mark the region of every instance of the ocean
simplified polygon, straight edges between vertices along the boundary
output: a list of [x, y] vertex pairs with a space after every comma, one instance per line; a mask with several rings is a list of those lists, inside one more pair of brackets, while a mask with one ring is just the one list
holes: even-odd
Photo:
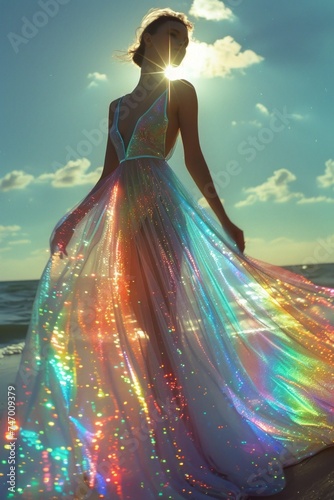
[[[20, 353], [24, 345], [25, 338], [30, 319], [32, 307], [38, 284], [38, 280], [28, 280], [24, 281], [8, 281], [0, 282], [0, 358], [11, 355]], [[327, 264], [284, 266], [290, 270], [303, 275], [318, 285], [334, 288], [334, 262]]]

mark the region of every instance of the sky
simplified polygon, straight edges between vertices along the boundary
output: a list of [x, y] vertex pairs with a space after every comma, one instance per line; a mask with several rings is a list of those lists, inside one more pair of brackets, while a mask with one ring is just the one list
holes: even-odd
[[[91, 191], [100, 176], [107, 139], [107, 119], [109, 102], [135, 88], [140, 70], [132, 63], [122, 61], [118, 58], [134, 40], [136, 30], [147, 11], [153, 7], [166, 7], [186, 13], [195, 26], [190, 45], [179, 76], [187, 79], [196, 87], [199, 103], [199, 127], [201, 146], [217, 189], [231, 220], [244, 230], [247, 255], [278, 265], [334, 263], [334, 170], [333, 109], [334, 77], [332, 61], [334, 45], [334, 4], [332, 0], [293, 2], [289, 0], [199, 0], [159, 2], [140, 1], [82, 0], [1, 0], [1, 63], [3, 70], [1, 99], [0, 204], [0, 280], [39, 279], [49, 257], [49, 237], [57, 221]], [[169, 163], [182, 182], [202, 205], [208, 206], [184, 165], [181, 138]]]

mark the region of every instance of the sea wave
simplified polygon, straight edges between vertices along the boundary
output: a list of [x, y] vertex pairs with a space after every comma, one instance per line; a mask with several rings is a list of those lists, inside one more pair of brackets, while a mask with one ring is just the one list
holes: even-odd
[[25, 345], [25, 342], [20, 342], [18, 343], [10, 344], [5, 346], [5, 347], [0, 348], [0, 359], [4, 358], [4, 356], [7, 356], [21, 354], [23, 349]]
[[[38, 285], [38, 280], [28, 280], [24, 281], [14, 281], [0, 282], [0, 354], [2, 351], [2, 357], [14, 354], [18, 354], [17, 350], [22, 349], [28, 329], [32, 308]], [[293, 272], [303, 275], [317, 285], [334, 288], [334, 263], [312, 264], [305, 265], [283, 266]]]

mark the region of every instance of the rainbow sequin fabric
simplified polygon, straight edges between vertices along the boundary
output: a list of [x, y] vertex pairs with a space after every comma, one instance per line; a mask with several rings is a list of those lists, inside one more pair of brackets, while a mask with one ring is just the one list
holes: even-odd
[[[167, 89], [140, 118], [126, 148], [118, 128], [124, 104], [119, 103], [110, 132], [120, 163], [88, 201], [80, 203], [57, 224], [58, 228], [80, 213], [65, 259], [54, 256], [48, 261], [39, 284], [28, 334], [15, 385], [17, 393], [16, 493], [8, 492], [7, 478], [9, 442], [1, 450], [2, 498], [38, 499], [177, 500], [237, 499], [278, 493], [286, 486], [283, 467], [301, 460], [334, 443], [334, 290], [316, 286], [300, 276], [241, 254], [219, 224], [202, 208], [185, 188], [166, 161], [164, 148], [167, 125], [166, 105], [169, 93]], [[2, 422], [2, 436], [6, 434], [7, 422]]]

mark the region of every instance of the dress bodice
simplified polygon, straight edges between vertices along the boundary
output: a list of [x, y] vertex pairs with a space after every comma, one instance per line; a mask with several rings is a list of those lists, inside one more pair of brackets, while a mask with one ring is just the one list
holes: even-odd
[[165, 140], [168, 123], [167, 112], [167, 97], [168, 93], [166, 89], [138, 119], [135, 125], [131, 136], [128, 145], [126, 146], [118, 128], [119, 121], [127, 117], [130, 109], [129, 106], [122, 102], [123, 98], [118, 101], [115, 111], [113, 123], [110, 129], [110, 137], [115, 147], [120, 163], [137, 158], [147, 157], [165, 159]]

